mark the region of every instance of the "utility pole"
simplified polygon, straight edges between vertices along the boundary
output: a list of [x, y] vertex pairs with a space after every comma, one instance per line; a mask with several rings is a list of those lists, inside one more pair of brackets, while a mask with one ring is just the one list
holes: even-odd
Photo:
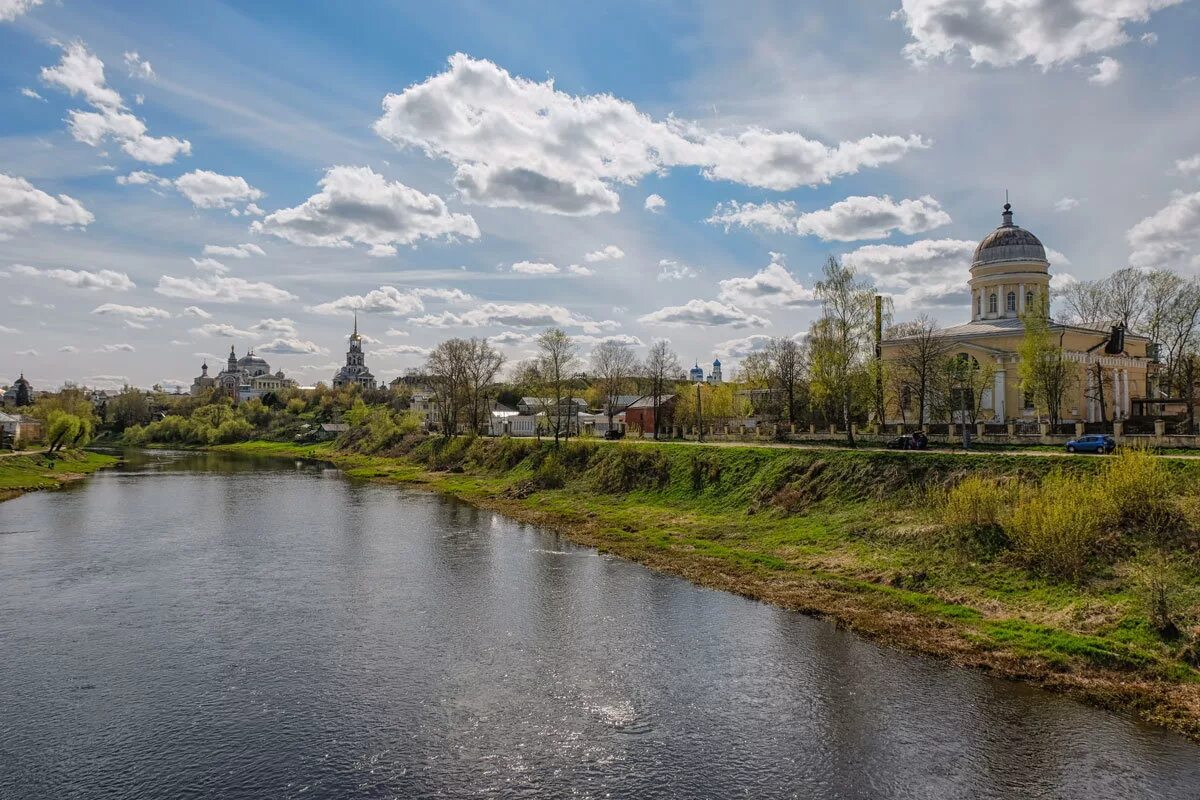
[[882, 295], [875, 295], [875, 337], [876, 383], [875, 389], [876, 397], [876, 414], [880, 432], [884, 430], [885, 418], [883, 387], [882, 336], [883, 327], [882, 322], [883, 315], [882, 311], [883, 299]]
[[696, 400], [697, 406], [697, 442], [703, 442], [703, 433], [702, 402], [701, 387], [704, 381], [701, 379], [696, 382], [696, 390], [697, 396]]

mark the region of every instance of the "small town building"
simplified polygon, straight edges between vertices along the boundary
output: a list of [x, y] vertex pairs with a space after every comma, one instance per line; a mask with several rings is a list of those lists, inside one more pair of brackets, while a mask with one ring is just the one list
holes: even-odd
[[215, 388], [237, 402], [261, 397], [269, 392], [276, 392], [296, 385], [295, 381], [286, 377], [282, 370], [272, 373], [267, 362], [251, 350], [239, 359], [236, 355], [235, 349], [232, 345], [225, 368], [215, 376], [210, 376], [207, 361], [203, 362], [201, 374], [194, 379], [189, 392], [195, 397]]
[[673, 421], [677, 397], [673, 394], [655, 396], [645, 395], [627, 407], [624, 412], [624, 423], [626, 431], [639, 431], [644, 435], [652, 435], [655, 430], [656, 423], [660, 433], [668, 429]]
[[32, 386], [22, 372], [17, 380], [3, 392], [3, 405], [6, 407], [18, 407], [32, 405], [34, 401], [34, 391]]
[[0, 412], [0, 445], [8, 447], [15, 447], [21, 442], [35, 441], [42, 438], [42, 424], [40, 420], [23, 414]]
[[714, 359], [711, 371], [706, 378], [703, 368], [699, 367], [698, 360], [689, 371], [688, 377], [691, 383], [700, 383], [704, 382], [715, 385], [723, 383], [721, 367], [721, 363], [719, 359]]
[[349, 346], [346, 356], [346, 363], [333, 375], [332, 384], [333, 388], [340, 388], [355, 385], [365, 389], [376, 389], [376, 379], [365, 364], [365, 357], [362, 347], [362, 339], [357, 330], [357, 317], [355, 316], [353, 331], [349, 338]]

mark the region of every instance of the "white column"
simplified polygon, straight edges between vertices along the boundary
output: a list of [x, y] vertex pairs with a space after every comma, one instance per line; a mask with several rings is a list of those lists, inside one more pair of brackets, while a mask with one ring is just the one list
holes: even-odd
[[1006, 419], [1006, 414], [1005, 403], [1006, 399], [1005, 390], [1005, 371], [1002, 368], [995, 373], [994, 381], [993, 400], [993, 409], [998, 422]]
[[1017, 305], [1019, 313], [1023, 314], [1025, 311], [1025, 286], [1022, 282], [1018, 287]]
[[1119, 370], [1114, 369], [1112, 372], [1112, 407], [1114, 411], [1114, 419], [1119, 419], [1121, 415], [1119, 412], [1122, 407], [1120, 401], [1120, 381]]
[[1121, 370], [1122, 378], [1122, 406], [1127, 417], [1131, 412], [1131, 406], [1129, 394], [1129, 372], [1127, 368]]

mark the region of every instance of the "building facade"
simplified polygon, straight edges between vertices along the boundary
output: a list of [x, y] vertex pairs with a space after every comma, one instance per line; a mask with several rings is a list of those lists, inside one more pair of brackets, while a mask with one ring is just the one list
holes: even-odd
[[[1022, 390], [1019, 377], [1019, 354], [1025, 335], [1024, 314], [1049, 307], [1050, 273], [1045, 248], [1034, 234], [1014, 224], [1011, 204], [1005, 203], [1001, 225], [979, 242], [969, 269], [970, 321], [935, 332], [946, 355], [967, 359], [986, 366], [993, 375], [990, 387], [981, 393], [978, 420], [994, 423], [1040, 419], [1033, 400]], [[1051, 340], [1060, 346], [1072, 368], [1059, 416], [1063, 421], [1103, 422], [1123, 419], [1131, 415], [1136, 401], [1150, 397], [1154, 366], [1149, 339], [1122, 331], [1089, 329], [1048, 320]], [[926, 423], [940, 420], [928, 419], [916, 421], [917, 398], [903, 394], [888, 404], [887, 423]], [[881, 354], [887, 370], [905, 360], [906, 349], [917, 346], [911, 336], [882, 341]]]
[[209, 375], [209, 368], [206, 361], [202, 364], [201, 374], [194, 379], [190, 391], [194, 397], [214, 388], [238, 402], [254, 398], [260, 398], [269, 392], [274, 392], [295, 386], [297, 382], [286, 377], [282, 370], [272, 373], [267, 362], [251, 350], [243, 357], [238, 358], [232, 346], [224, 369], [214, 377]]
[[376, 379], [365, 364], [365, 357], [362, 347], [362, 339], [357, 330], [357, 318], [355, 317], [353, 331], [349, 338], [349, 346], [346, 356], [346, 363], [333, 375], [332, 384], [333, 388], [339, 388], [356, 385], [364, 389], [376, 389]]

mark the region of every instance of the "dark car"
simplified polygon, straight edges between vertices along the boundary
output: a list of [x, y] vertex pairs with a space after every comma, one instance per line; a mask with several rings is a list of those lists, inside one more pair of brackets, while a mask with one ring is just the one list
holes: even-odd
[[1099, 434], [1090, 434], [1069, 440], [1066, 444], [1067, 453], [1101, 453], [1105, 454], [1112, 453], [1116, 448], [1116, 441], [1111, 435]]
[[624, 438], [624, 431], [620, 429], [609, 429], [604, 432], [603, 438], [606, 440], [618, 440]]
[[908, 450], [923, 450], [927, 448], [928, 444], [927, 436], [921, 431], [917, 431], [911, 434], [906, 434], [887, 441], [887, 447], [891, 449]]

